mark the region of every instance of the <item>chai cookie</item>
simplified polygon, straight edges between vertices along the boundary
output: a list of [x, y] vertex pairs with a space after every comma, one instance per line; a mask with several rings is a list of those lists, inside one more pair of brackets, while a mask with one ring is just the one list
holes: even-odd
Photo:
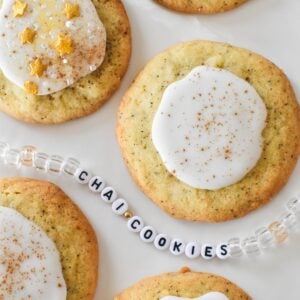
[[[122, 100], [119, 111], [117, 133], [125, 161], [134, 180], [146, 195], [160, 207], [174, 217], [197, 221], [224, 221], [243, 216], [268, 202], [286, 183], [296, 164], [299, 154], [300, 123], [299, 118], [299, 107], [293, 90], [287, 78], [282, 71], [268, 60], [248, 50], [221, 43], [205, 41], [193, 41], [174, 46], [151, 60], [134, 81]], [[199, 181], [199, 186], [190, 181], [183, 173], [191, 170], [198, 171], [200, 175], [191, 174], [197, 179], [211, 175], [210, 182], [205, 185]], [[195, 110], [195, 119], [191, 120], [194, 105], [189, 107], [188, 101], [204, 105], [199, 111]], [[165, 111], [164, 120], [154, 131], [156, 118]], [[199, 87], [203, 88], [204, 102], [200, 91], [189, 99], [185, 99]], [[225, 182], [226, 177], [240, 174], [231, 182]], [[189, 159], [178, 160], [191, 152], [189, 147], [194, 147]], [[220, 179], [223, 185], [212, 186], [208, 185]], [[199, 156], [206, 155], [208, 161], [199, 161], [196, 150]], [[197, 141], [212, 143], [212, 145], [197, 145]], [[201, 134], [211, 132], [202, 140]], [[216, 150], [214, 143], [218, 137], [219, 141]], [[179, 128], [185, 126], [187, 135]], [[182, 145], [185, 141], [184, 147], [176, 149], [176, 145]], [[222, 111], [226, 113], [221, 121]], [[237, 131], [237, 138], [231, 128]], [[231, 76], [234, 84], [228, 81]], [[253, 109], [248, 106], [252, 101]], [[173, 162], [176, 168], [171, 170]], [[236, 123], [230, 125], [231, 119]], [[179, 119], [178, 127], [174, 127]], [[214, 164], [210, 166], [210, 158]], [[230, 103], [236, 98], [236, 103]], [[224, 142], [224, 147], [219, 146]], [[215, 148], [215, 153], [210, 151]], [[170, 146], [175, 145], [173, 150]], [[221, 159], [222, 165], [218, 164]]]
[[155, 0], [156, 2], [169, 8], [176, 11], [187, 13], [212, 14], [224, 12], [235, 8], [246, 2], [248, 0]]
[[185, 300], [189, 299], [194, 300], [237, 300], [235, 299], [244, 300], [250, 300], [251, 298], [240, 288], [225, 278], [208, 273], [203, 273], [193, 272], [186, 270], [185, 272], [169, 273], [145, 279], [130, 287], [114, 298], [114, 300], [151, 300], [155, 299], [160, 300]]
[[[14, 210], [37, 226], [41, 228], [55, 244], [59, 254], [62, 267], [62, 272], [67, 288], [67, 297], [63, 299], [76, 300], [80, 299], [84, 300], [93, 299], [97, 283], [98, 265], [98, 246], [95, 234], [91, 226], [86, 218], [76, 205], [57, 187], [50, 183], [41, 181], [26, 179], [17, 178], [13, 179], [0, 179], [0, 206]], [[2, 281], [0, 284], [0, 295], [3, 294], [4, 299], [10, 299], [6, 289], [8, 288], [12, 289], [20, 283], [15, 283], [9, 275], [5, 285]], [[11, 270], [18, 272], [18, 267], [14, 268], [14, 260], [11, 261]], [[37, 241], [36, 246], [37, 255], [42, 248]], [[32, 236], [37, 229], [34, 228], [26, 232]], [[60, 277], [59, 287], [63, 288], [64, 284]], [[42, 299], [54, 299], [47, 295], [43, 295]], [[40, 256], [42, 261], [45, 254], [41, 253]], [[51, 274], [45, 274], [45, 281], [47, 276], [51, 276]], [[44, 272], [43, 269], [35, 272]], [[41, 266], [37, 263], [37, 268]], [[22, 256], [20, 253], [20, 260]], [[19, 221], [21, 216], [18, 217]]]
[[0, 14], [0, 21], [3, 26], [0, 30], [1, 55], [0, 66], [0, 109], [12, 116], [25, 122], [49, 124], [60, 123], [85, 116], [94, 112], [109, 99], [120, 84], [122, 78], [128, 66], [131, 52], [131, 38], [129, 21], [124, 7], [121, 0], [88, 0], [71, 2], [65, 1], [37, 1], [33, 2], [9, 0], [0, 0], [1, 9]]

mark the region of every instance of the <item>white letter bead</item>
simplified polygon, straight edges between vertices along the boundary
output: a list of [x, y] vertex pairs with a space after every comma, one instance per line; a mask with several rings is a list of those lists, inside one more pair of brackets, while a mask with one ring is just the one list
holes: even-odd
[[79, 168], [78, 170], [77, 168], [75, 175], [75, 179], [81, 184], [87, 184], [90, 180], [92, 176], [92, 175], [89, 171]]
[[201, 253], [201, 249], [200, 245], [195, 242], [189, 242], [186, 246], [185, 251], [185, 255], [189, 258], [195, 258], [199, 257]]
[[103, 189], [101, 193], [101, 198], [104, 202], [109, 203], [111, 203], [117, 199], [117, 192], [111, 187], [107, 187]]
[[92, 192], [96, 193], [100, 193], [103, 189], [105, 185], [105, 184], [102, 178], [98, 176], [95, 176], [91, 178], [89, 182], [89, 188]]
[[113, 202], [112, 207], [113, 212], [118, 215], [122, 215], [127, 211], [129, 207], [127, 201], [123, 199], [120, 198], [118, 199], [117, 200]]
[[179, 239], [176, 238], [171, 241], [169, 249], [171, 253], [177, 256], [178, 255], [180, 255], [184, 253], [185, 249], [185, 245], [183, 241]]
[[214, 258], [215, 256], [215, 250], [213, 246], [208, 244], [204, 244], [206, 245], [203, 245], [201, 251], [201, 255], [203, 258], [208, 260]]
[[140, 234], [140, 236], [141, 240], [147, 243], [149, 243], [153, 242], [156, 236], [156, 231], [153, 227], [149, 226], [144, 227], [141, 231]]
[[127, 228], [128, 226], [129, 231], [134, 232], [136, 233], [141, 231], [144, 226], [143, 220], [138, 216], [133, 216], [133, 217], [129, 219], [127, 223]]
[[170, 239], [167, 235], [163, 234], [158, 234], [155, 239], [154, 242], [154, 246], [159, 250], [164, 250], [168, 249], [168, 248], [170, 244]]
[[219, 259], [223, 260], [228, 258], [229, 257], [228, 246], [227, 244], [219, 244], [216, 248], [216, 255]]

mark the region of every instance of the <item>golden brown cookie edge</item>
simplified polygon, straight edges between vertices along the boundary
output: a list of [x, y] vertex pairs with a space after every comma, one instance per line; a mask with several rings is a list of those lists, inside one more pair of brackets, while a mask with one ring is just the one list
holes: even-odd
[[[212, 291], [216, 291], [224, 293], [231, 300], [237, 299], [244, 300], [251, 300], [250, 296], [234, 283], [223, 277], [210, 273], [188, 271], [184, 273], [181, 272], [167, 273], [160, 275], [147, 278], [140, 281], [126, 289], [114, 298], [114, 300], [150, 300], [166, 296], [170, 295], [193, 298]], [[147, 299], [145, 293], [150, 290], [151, 295]], [[188, 290], [185, 290], [185, 285]], [[193, 291], [190, 291], [192, 287]]]
[[246, 2], [248, 1], [246, 0], [229, 0], [230, 3], [224, 6], [224, 4], [222, 5], [218, 5], [207, 7], [199, 5], [195, 6], [187, 4], [184, 3], [184, 0], [180, 3], [178, 3], [178, 0], [175, 1], [171, 0], [153, 0], [155, 1], [159, 4], [171, 10], [183, 13], [194, 14], [203, 14], [207, 15], [221, 13], [229, 11], [239, 7], [240, 6]]

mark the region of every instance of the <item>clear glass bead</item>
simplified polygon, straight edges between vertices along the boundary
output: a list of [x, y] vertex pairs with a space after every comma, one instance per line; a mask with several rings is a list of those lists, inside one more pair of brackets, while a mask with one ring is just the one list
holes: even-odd
[[278, 221], [275, 221], [269, 225], [269, 229], [273, 235], [275, 240], [278, 244], [282, 244], [283, 243], [287, 240], [288, 236], [288, 233], [285, 227], [282, 223]]
[[280, 221], [282, 222], [289, 232], [298, 232], [300, 229], [300, 222], [298, 222], [296, 215], [292, 212], [287, 212], [282, 215], [281, 214]]
[[296, 207], [300, 208], [300, 198], [298, 197], [292, 197], [287, 203], [286, 205], [289, 210], [294, 211], [296, 209], [298, 208]]
[[68, 175], [73, 176], [76, 172], [80, 165], [80, 162], [74, 158], [68, 158], [65, 162], [63, 166], [63, 172]]
[[249, 256], [255, 256], [260, 255], [261, 252], [259, 246], [257, 239], [255, 236], [250, 236], [252, 237], [245, 238], [242, 242], [242, 246], [245, 253]]
[[38, 171], [46, 172], [47, 168], [47, 163], [49, 156], [45, 153], [38, 152], [34, 154], [34, 158], [33, 165]]
[[21, 161], [22, 165], [30, 167], [33, 165], [34, 155], [35, 154], [37, 149], [33, 146], [27, 145], [28, 146], [24, 146], [21, 151]]
[[7, 165], [14, 166], [17, 168], [19, 168], [21, 164], [20, 157], [20, 150], [14, 149], [9, 149], [8, 151], [7, 149], [4, 160]]
[[228, 249], [229, 255], [233, 258], [237, 258], [242, 256], [243, 254], [242, 247], [241, 249], [240, 239], [238, 238], [231, 238], [228, 242]]
[[295, 214], [296, 219], [299, 224], [300, 222], [300, 197], [292, 197], [287, 203], [286, 205], [288, 210], [293, 213]]
[[274, 246], [275, 241], [273, 236], [270, 230], [266, 227], [260, 227], [262, 228], [258, 228], [255, 232], [256, 237], [258, 242], [261, 247], [267, 249], [265, 248], [269, 248], [273, 246]]
[[5, 142], [0, 141], [0, 162], [3, 161], [4, 161], [5, 155], [9, 148], [9, 145]]
[[47, 164], [47, 172], [53, 175], [60, 175], [61, 172], [63, 167], [64, 159], [63, 157], [57, 155], [53, 155], [49, 157]]

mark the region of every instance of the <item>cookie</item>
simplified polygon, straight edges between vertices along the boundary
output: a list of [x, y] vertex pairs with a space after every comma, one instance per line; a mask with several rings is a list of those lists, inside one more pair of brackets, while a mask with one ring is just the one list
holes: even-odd
[[64, 278], [67, 285], [67, 300], [76, 300], [80, 299], [84, 300], [93, 299], [97, 283], [98, 265], [98, 243], [94, 231], [86, 218], [76, 205], [59, 188], [52, 184], [47, 182], [27, 179], [16, 178], [14, 179], [0, 179], [0, 205], [14, 209], [28, 219], [41, 227], [55, 243], [60, 255]]
[[[131, 53], [131, 38], [129, 21], [122, 3], [120, 0], [92, 0], [95, 6], [98, 14], [105, 27], [107, 35], [107, 47], [103, 64], [97, 70], [75, 82], [73, 85], [58, 92], [43, 96], [38, 96], [29, 94], [19, 87], [9, 81], [0, 70], [0, 109], [10, 115], [20, 120], [31, 123], [36, 123], [49, 124], [60, 123], [85, 116], [94, 112], [109, 99], [120, 84], [121, 80], [127, 69]], [[0, 0], [0, 7], [2, 4], [2, 0]]]
[[240, 288], [225, 278], [208, 273], [191, 272], [187, 269], [186, 272], [169, 273], [145, 279], [127, 289], [114, 298], [114, 300], [154, 300], [168, 299], [167, 296], [176, 296], [184, 300], [188, 298], [200, 300], [202, 296], [212, 292], [217, 292], [225, 295], [221, 299], [225, 296], [230, 300], [250, 300], [251, 298]]
[[235, 8], [246, 2], [248, 0], [191, 0], [155, 0], [156, 2], [169, 8], [176, 11], [187, 13], [212, 14], [224, 12]]
[[[142, 191], [161, 208], [171, 215], [177, 218], [198, 221], [219, 222], [241, 217], [268, 202], [286, 183], [294, 168], [299, 155], [299, 142], [300, 132], [299, 107], [293, 90], [287, 78], [281, 70], [268, 60], [248, 50], [221, 43], [206, 41], [193, 41], [177, 45], [160, 54], [150, 61], [134, 81], [126, 93], [120, 105], [118, 118], [117, 133], [120, 146], [126, 163], [133, 178]], [[167, 170], [152, 141], [151, 131], [154, 117], [158, 109], [165, 90], [170, 84], [183, 78], [194, 68], [212, 62], [222, 65], [222, 68], [245, 80], [252, 85], [262, 99], [267, 109], [267, 118], [266, 125], [263, 131], [263, 147], [261, 156], [254, 168], [239, 182], [218, 190], [207, 190], [194, 188], [177, 179], [174, 175]]]

